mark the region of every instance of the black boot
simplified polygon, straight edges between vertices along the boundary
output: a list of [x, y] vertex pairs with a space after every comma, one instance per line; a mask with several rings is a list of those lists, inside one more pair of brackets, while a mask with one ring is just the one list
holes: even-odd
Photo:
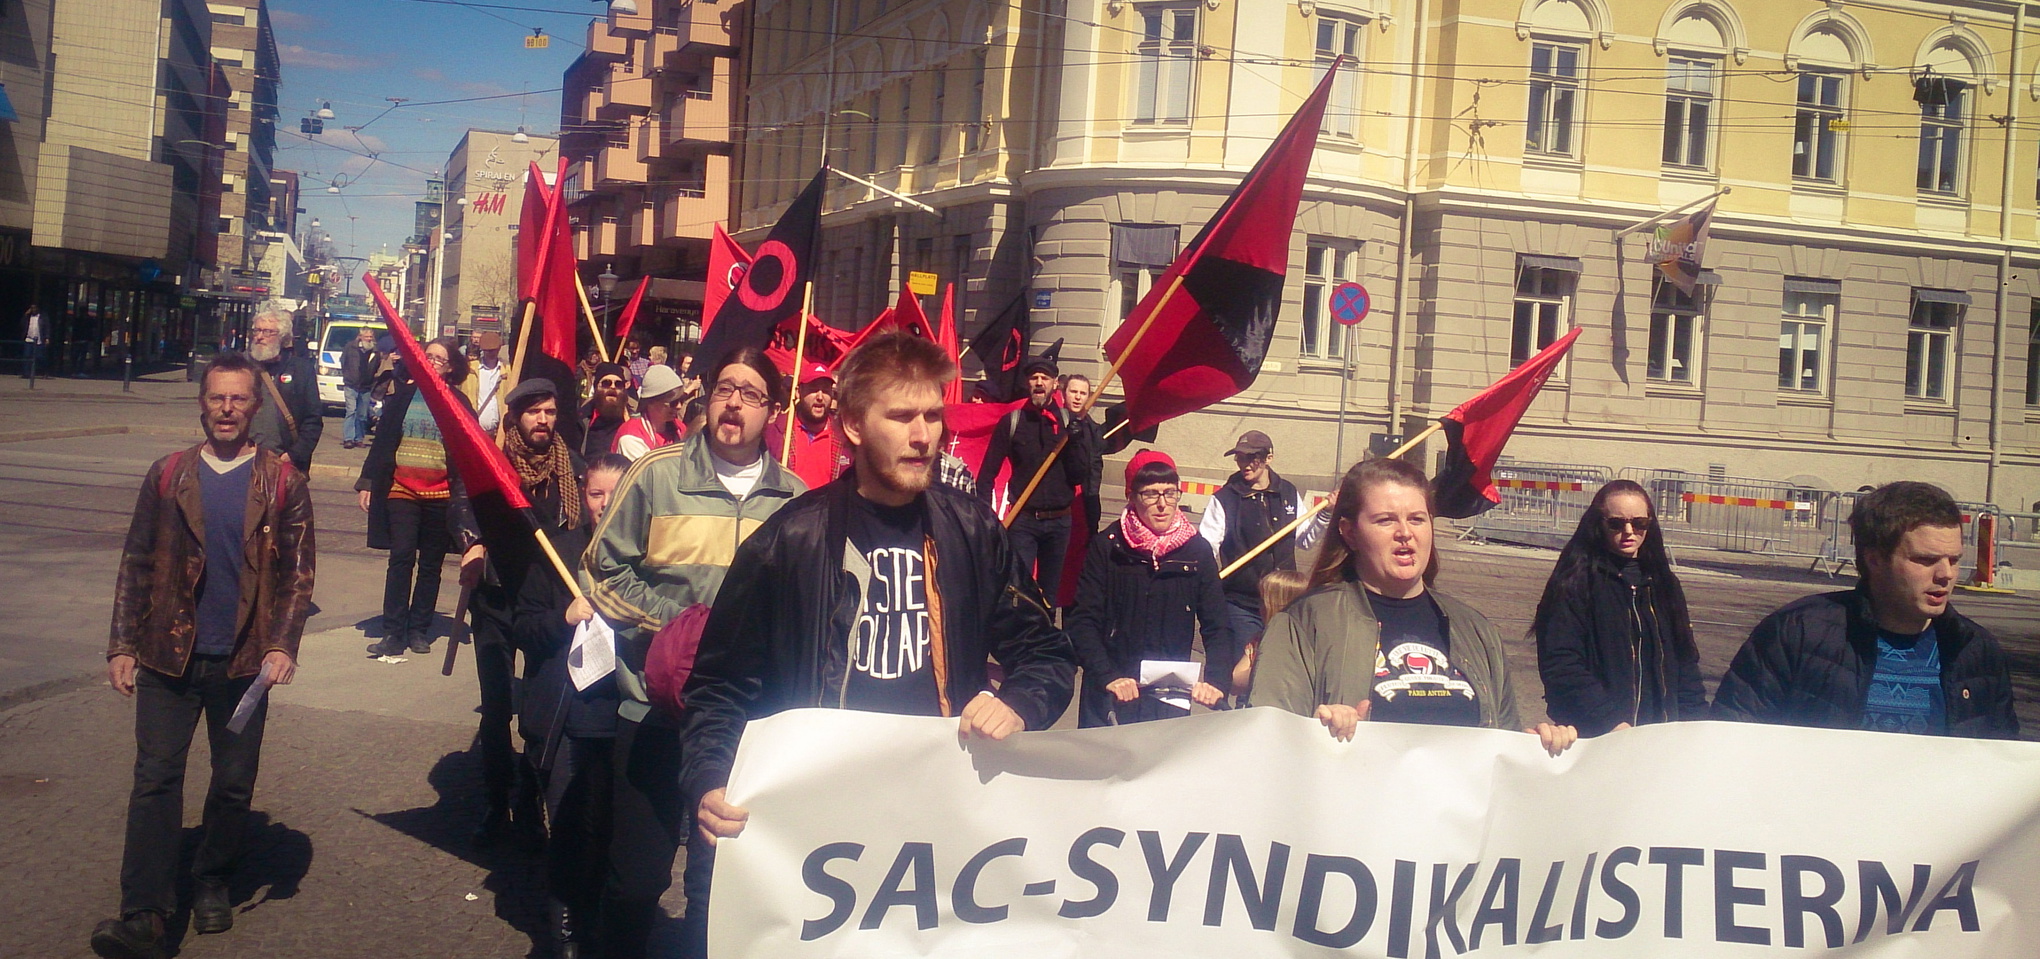
[[582, 952], [582, 937], [576, 923], [580, 916], [564, 902], [548, 897], [547, 913], [550, 924], [555, 954], [559, 959], [580, 959]]
[[192, 911], [192, 924], [195, 931], [201, 934], [214, 934], [228, 931], [233, 926], [233, 909], [228, 887], [225, 883], [208, 881], [200, 879]]
[[497, 846], [510, 835], [512, 824], [508, 809], [504, 807], [491, 807], [482, 822], [478, 825], [471, 838], [472, 845], [478, 849], [487, 849]]
[[653, 927], [660, 913], [660, 902], [627, 902], [605, 897], [600, 908], [600, 942], [604, 959], [644, 959], [647, 955]]
[[428, 632], [418, 632], [412, 634], [408, 642], [408, 649], [410, 653], [422, 656], [430, 653], [432, 648], [432, 642]]
[[161, 959], [166, 956], [164, 922], [162, 915], [152, 911], [141, 911], [119, 919], [100, 922], [91, 936], [90, 943], [93, 952], [106, 959]]

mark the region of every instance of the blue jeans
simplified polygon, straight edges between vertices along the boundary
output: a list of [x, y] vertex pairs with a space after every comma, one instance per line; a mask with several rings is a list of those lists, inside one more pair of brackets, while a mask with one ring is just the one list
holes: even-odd
[[342, 386], [346, 410], [343, 431], [343, 442], [359, 444], [363, 441], [367, 432], [373, 401], [369, 393], [349, 386]]

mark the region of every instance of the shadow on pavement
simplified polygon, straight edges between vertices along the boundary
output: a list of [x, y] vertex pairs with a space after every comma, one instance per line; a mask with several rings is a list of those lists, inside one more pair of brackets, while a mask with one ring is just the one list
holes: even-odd
[[[267, 902], [294, 898], [314, 859], [313, 844], [308, 834], [271, 820], [266, 812], [252, 811], [243, 856], [228, 885], [235, 916], [253, 911]], [[205, 830], [200, 826], [183, 830], [179, 870], [178, 911], [166, 921], [166, 936], [174, 956], [190, 935], [190, 911], [197, 891], [191, 872]]]
[[494, 914], [531, 940], [530, 957], [549, 956], [549, 929], [545, 918], [546, 880], [543, 857], [538, 850], [509, 841], [490, 849], [477, 849], [470, 839], [484, 812], [482, 768], [479, 747], [473, 745], [466, 751], [447, 753], [435, 763], [426, 778], [438, 796], [431, 806], [380, 813], [354, 809], [357, 814], [487, 870], [483, 888], [494, 895]]

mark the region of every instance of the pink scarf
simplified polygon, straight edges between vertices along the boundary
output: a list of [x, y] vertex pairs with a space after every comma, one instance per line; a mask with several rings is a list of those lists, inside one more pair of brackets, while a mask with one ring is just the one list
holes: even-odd
[[1175, 521], [1169, 529], [1160, 533], [1153, 532], [1141, 517], [1137, 515], [1134, 506], [1130, 505], [1123, 510], [1121, 522], [1122, 533], [1130, 546], [1137, 551], [1148, 555], [1153, 563], [1158, 566], [1160, 558], [1187, 543], [1196, 534], [1196, 529], [1181, 510], [1176, 511]]

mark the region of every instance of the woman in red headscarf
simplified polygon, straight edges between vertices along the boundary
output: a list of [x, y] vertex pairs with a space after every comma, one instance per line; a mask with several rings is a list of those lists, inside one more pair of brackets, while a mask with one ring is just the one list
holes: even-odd
[[[1239, 652], [1231, 633], [1215, 555], [1179, 506], [1180, 482], [1173, 460], [1158, 451], [1145, 451], [1135, 456], [1126, 469], [1128, 504], [1120, 518], [1092, 540], [1067, 626], [1085, 674], [1084, 708], [1080, 710], [1080, 725], [1093, 726], [1187, 716], [1189, 701], [1211, 707], [1224, 699]], [[1180, 677], [1183, 671], [1154, 664], [1193, 662], [1193, 642], [1201, 632], [1206, 657], [1201, 677]]]

